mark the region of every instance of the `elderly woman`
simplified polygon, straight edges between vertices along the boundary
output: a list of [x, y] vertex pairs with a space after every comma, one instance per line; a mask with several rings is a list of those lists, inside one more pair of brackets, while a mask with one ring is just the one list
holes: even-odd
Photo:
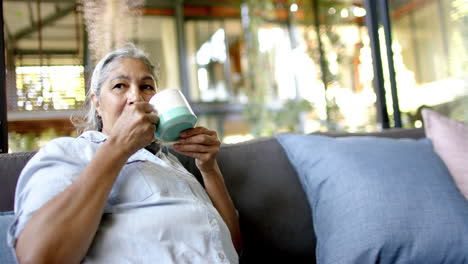
[[88, 126], [85, 132], [77, 138], [59, 138], [48, 143], [31, 159], [22, 172], [16, 190], [15, 208], [16, 220], [10, 229], [9, 240], [20, 263], [228, 263], [237, 263], [240, 240], [240, 231], [235, 208], [225, 186], [222, 175], [215, 159], [220, 145], [216, 132], [200, 127], [187, 130], [180, 134], [180, 138], [173, 146], [174, 150], [194, 158], [203, 178], [205, 188], [189, 173], [173, 155], [160, 152], [155, 155], [144, 148], [154, 140], [154, 131], [159, 119], [148, 101], [157, 91], [157, 80], [153, 72], [154, 67], [142, 51], [130, 45], [107, 54], [97, 65], [93, 73], [88, 99], [90, 109], [86, 119]]

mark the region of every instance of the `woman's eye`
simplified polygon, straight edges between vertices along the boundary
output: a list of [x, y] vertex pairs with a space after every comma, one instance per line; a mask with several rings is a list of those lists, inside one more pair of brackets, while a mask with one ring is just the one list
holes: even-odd
[[154, 87], [151, 85], [142, 85], [141, 88], [145, 90], [154, 90]]
[[123, 83], [119, 83], [113, 86], [115, 87], [112, 88], [116, 88], [119, 89], [124, 88], [124, 84]]

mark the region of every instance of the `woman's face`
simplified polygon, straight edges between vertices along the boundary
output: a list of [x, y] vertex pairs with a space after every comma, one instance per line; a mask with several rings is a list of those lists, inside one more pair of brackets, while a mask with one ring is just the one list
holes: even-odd
[[103, 123], [103, 128], [102, 133], [109, 134], [113, 126], [120, 116], [126, 104], [130, 104], [134, 102], [148, 102], [156, 92], [156, 84], [152, 74], [141, 60], [133, 58], [122, 58], [110, 65], [111, 70], [101, 89], [101, 94], [99, 98], [93, 94], [92, 99], [97, 111], [101, 118]]

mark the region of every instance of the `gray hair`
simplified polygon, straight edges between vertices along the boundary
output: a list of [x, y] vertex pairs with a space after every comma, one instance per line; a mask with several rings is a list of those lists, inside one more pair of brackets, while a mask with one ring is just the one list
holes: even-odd
[[110, 52], [99, 61], [95, 67], [91, 78], [90, 87], [87, 93], [86, 100], [83, 105], [84, 116], [79, 118], [73, 117], [70, 119], [77, 130], [78, 134], [88, 130], [93, 130], [102, 131], [102, 120], [98, 115], [95, 107], [91, 99], [91, 95], [94, 94], [99, 98], [103, 84], [113, 70], [113, 66], [119, 59], [126, 58], [132, 58], [141, 60], [145, 65], [153, 76], [158, 85], [158, 78], [155, 66], [152, 64], [147, 55], [142, 49], [138, 48], [132, 43], [126, 43], [123, 47]]

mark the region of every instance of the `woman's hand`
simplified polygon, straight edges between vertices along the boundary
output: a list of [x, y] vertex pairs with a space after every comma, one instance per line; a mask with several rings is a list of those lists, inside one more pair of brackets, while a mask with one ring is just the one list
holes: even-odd
[[176, 144], [174, 144], [174, 150], [185, 155], [195, 158], [196, 164], [198, 169], [203, 173], [205, 172], [208, 173], [215, 171], [217, 167], [216, 162], [216, 156], [219, 150], [221, 144], [219, 140], [216, 132], [208, 129], [204, 127], [198, 127], [190, 129], [184, 131], [180, 134], [180, 138]]
[[181, 133], [178, 142], [173, 147], [178, 152], [195, 158], [196, 164], [201, 173], [204, 180], [205, 188], [213, 204], [223, 219], [230, 231], [233, 244], [238, 252], [240, 252], [241, 244], [241, 239], [239, 223], [235, 208], [228, 191], [225, 185], [223, 177], [216, 161], [216, 156], [219, 150], [221, 144], [217, 136], [216, 132], [203, 127], [192, 128]]
[[125, 153], [131, 155], [140, 149], [150, 144], [154, 139], [154, 132], [159, 121], [158, 115], [150, 104], [145, 102], [136, 102], [126, 105], [121, 114], [109, 133], [109, 139], [116, 139], [116, 141]]

